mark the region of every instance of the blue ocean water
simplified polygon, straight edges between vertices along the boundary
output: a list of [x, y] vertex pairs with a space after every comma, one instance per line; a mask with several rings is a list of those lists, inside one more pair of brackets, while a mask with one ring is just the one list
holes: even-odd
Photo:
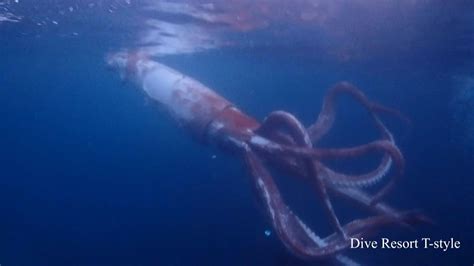
[[[272, 230], [253, 194], [248, 174], [239, 158], [197, 142], [134, 87], [106, 68], [104, 58], [107, 53], [127, 47], [135, 47], [141, 23], [127, 13], [139, 8], [141, 3], [126, 1], [103, 1], [100, 9], [91, 8], [92, 13], [74, 13], [83, 6], [72, 1], [51, 1], [43, 4], [0, 0], [0, 6], [16, 17], [21, 17], [19, 22], [0, 21], [0, 110], [1, 118], [0, 145], [0, 265], [320, 265], [299, 260], [287, 252]], [[394, 119], [386, 119], [406, 159], [406, 174], [386, 201], [400, 209], [419, 209], [434, 220], [434, 225], [422, 225], [413, 230], [386, 229], [380, 235], [400, 240], [424, 237], [459, 240], [463, 246], [457, 250], [352, 250], [344, 253], [364, 265], [469, 265], [474, 263], [474, 237], [473, 126], [472, 82], [462, 88], [458, 80], [472, 80], [474, 9], [466, 2], [427, 1], [427, 5], [412, 17], [422, 20], [410, 33], [380, 30], [366, 35], [364, 23], [356, 25], [360, 31], [349, 37], [332, 38], [323, 32], [313, 38], [324, 38], [314, 43], [306, 34], [306, 28], [291, 26], [292, 38], [277, 38], [271, 30], [260, 29], [230, 36], [237, 44], [189, 52], [158, 55], [160, 61], [199, 80], [232, 101], [241, 109], [260, 120], [273, 110], [290, 111], [308, 125], [316, 119], [325, 93], [331, 85], [341, 80], [347, 80], [357, 85], [372, 99], [400, 110], [412, 119], [410, 128]], [[330, 147], [354, 145], [372, 140], [377, 135], [363, 109], [351, 100], [343, 99], [338, 107], [339, 112], [335, 127], [321, 145]], [[308, 219], [317, 232], [329, 232], [328, 220], [322, 213], [316, 197], [298, 181], [288, 176], [276, 175], [280, 182], [296, 185], [286, 192], [292, 205]], [[337, 44], [341, 40], [360, 45], [342, 56], [334, 56], [329, 47], [344, 49]], [[365, 213], [342, 203], [337, 207], [342, 217]], [[52, 10], [71, 12], [61, 20], [46, 16]], [[158, 18], [173, 21], [187, 18], [159, 14]], [[378, 43], [369, 47], [357, 37]], [[110, 7], [115, 12], [113, 17], [107, 17]], [[393, 30], [399, 26], [379, 25]], [[407, 18], [404, 23], [409, 26], [414, 21]], [[309, 195], [299, 197], [301, 190]]]

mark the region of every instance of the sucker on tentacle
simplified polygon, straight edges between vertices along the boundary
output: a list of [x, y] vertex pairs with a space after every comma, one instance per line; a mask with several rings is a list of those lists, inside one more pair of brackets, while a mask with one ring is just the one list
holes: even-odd
[[389, 171], [392, 164], [392, 160], [390, 156], [384, 155], [381, 162], [377, 168], [365, 174], [359, 175], [354, 176], [336, 172], [327, 167], [322, 166], [329, 177], [326, 180], [327, 182], [337, 186], [346, 187], [361, 187], [363, 188], [373, 186], [381, 182], [387, 176]]

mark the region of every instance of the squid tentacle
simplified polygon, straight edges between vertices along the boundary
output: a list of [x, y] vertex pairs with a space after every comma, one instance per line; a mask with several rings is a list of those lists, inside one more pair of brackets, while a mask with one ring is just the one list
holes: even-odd
[[288, 249], [296, 255], [302, 258], [309, 259], [316, 257], [326, 257], [331, 256], [345, 249], [347, 245], [339, 241], [335, 241], [330, 245], [323, 246], [321, 239], [314, 234], [289, 208], [284, 201], [279, 191], [270, 174], [256, 154], [248, 146], [244, 148], [244, 160], [253, 178], [253, 182], [256, 189], [266, 207], [267, 214], [270, 218], [273, 227], [279, 237]]
[[328, 178], [324, 181], [336, 186], [347, 187], [367, 187], [372, 186], [382, 181], [383, 178], [387, 176], [388, 171], [389, 171], [392, 164], [392, 158], [388, 155], [384, 155], [381, 161], [377, 167], [371, 171], [363, 174], [357, 175], [350, 175], [335, 171], [328, 167], [321, 164], [322, 169], [328, 174]]
[[386, 140], [380, 140], [356, 147], [343, 149], [320, 149], [315, 152], [320, 154], [316, 155], [327, 159], [332, 158], [352, 157], [359, 156], [365, 153], [377, 151], [383, 151], [385, 154], [381, 162], [377, 168], [369, 173], [362, 175], [349, 175], [338, 173], [324, 166], [324, 170], [328, 173], [328, 180], [331, 184], [346, 186], [367, 186], [379, 182], [388, 172], [392, 162], [395, 164], [395, 172], [393, 176], [389, 181], [372, 199], [372, 203], [374, 204], [378, 202], [393, 188], [395, 183], [404, 173], [405, 162], [403, 156], [397, 146], [393, 142]]
[[[397, 213], [394, 209], [384, 203], [380, 202], [371, 206], [370, 204], [372, 196], [367, 194], [367, 193], [355, 188], [341, 186], [334, 184], [330, 182], [328, 187], [330, 191], [341, 197], [346, 199], [351, 202], [353, 202], [365, 208], [374, 213], [379, 214], [388, 214], [396, 217]], [[303, 176], [307, 173], [302, 172], [301, 169], [294, 164], [290, 163], [286, 163], [286, 165], [292, 166], [293, 172], [297, 173], [297, 176]], [[285, 136], [284, 141], [285, 145], [290, 145], [294, 144], [294, 140], [287, 136]], [[290, 157], [289, 159], [287, 155], [285, 156], [286, 162], [293, 162]], [[273, 130], [270, 135], [273, 137], [275, 136], [280, 137], [279, 135], [274, 134]], [[380, 164], [378, 168], [382, 168], [384, 164]], [[283, 156], [276, 156], [276, 158], [283, 158]], [[378, 173], [374, 169], [374, 174]], [[266, 150], [260, 149], [264, 152]], [[258, 146], [253, 148], [259, 148]]]
[[[320, 169], [325, 170], [329, 173], [327, 181], [332, 184], [339, 184], [347, 186], [354, 185], [369, 184], [381, 180], [382, 177], [385, 176], [392, 163], [395, 163], [396, 169], [396, 173], [390, 182], [373, 198], [374, 204], [387, 194], [397, 180], [403, 175], [405, 162], [403, 156], [397, 147], [391, 141], [385, 140], [378, 140], [365, 144], [349, 148], [323, 149], [312, 149], [304, 147], [297, 147], [284, 144], [276, 143], [260, 136], [255, 136], [250, 139], [250, 143], [264, 153], [280, 155], [284, 157], [295, 157], [300, 158], [306, 156], [315, 159], [313, 160], [351, 158], [357, 157], [374, 152], [383, 152], [386, 154], [382, 161], [376, 169], [369, 173], [364, 175], [346, 175], [337, 173], [325, 166]], [[390, 156], [390, 160], [386, 160], [386, 156]]]
[[[390, 132], [380, 120], [376, 114], [377, 113], [387, 113], [399, 117], [400, 119], [409, 123], [409, 119], [404, 116], [397, 110], [386, 107], [371, 101], [355, 86], [347, 82], [340, 82], [331, 88], [324, 98], [322, 109], [315, 123], [308, 128], [308, 131], [312, 141], [316, 142], [330, 130], [335, 120], [335, 103], [336, 97], [340, 94], [345, 93], [351, 96], [365, 107], [370, 113], [376, 126], [382, 134], [382, 138], [391, 142], [396, 149], [396, 146], [393, 138]], [[372, 204], [374, 204], [382, 199], [394, 186], [395, 182], [401, 175], [398, 174], [388, 182], [372, 199]], [[398, 169], [398, 172], [403, 172], [403, 169]]]
[[[312, 144], [306, 130], [296, 117], [289, 113], [284, 111], [276, 111], [269, 114], [262, 124], [259, 130], [264, 134], [266, 132], [286, 130], [299, 147], [304, 147], [310, 149], [312, 148]], [[312, 159], [306, 156], [301, 156], [304, 168], [308, 174], [309, 179], [321, 200], [325, 211], [330, 218], [330, 222], [333, 228], [342, 235], [346, 236], [337, 217], [331, 202], [323, 179], [317, 166]]]
[[[387, 140], [393, 144], [393, 150], [398, 151], [393, 137], [391, 133], [379, 119], [376, 113], [387, 113], [398, 117], [405, 121], [410, 121], [398, 111], [370, 101], [358, 88], [347, 82], [341, 82], [332, 87], [326, 96], [324, 101], [322, 110], [315, 124], [309, 127], [307, 134], [314, 143], [318, 140], [330, 130], [335, 119], [335, 104], [336, 96], [342, 93], [347, 93], [354, 98], [369, 110], [375, 124], [382, 136], [382, 139]], [[380, 163], [376, 169], [366, 174], [360, 175], [350, 175], [339, 173], [323, 165], [322, 166], [328, 173], [331, 178], [327, 181], [343, 186], [369, 186], [380, 182], [387, 174], [392, 165], [392, 159], [390, 154], [394, 155], [393, 151], [390, 153], [385, 153]], [[268, 135], [271, 128], [276, 126], [285, 116], [285, 112], [278, 111], [267, 117], [266, 121], [259, 130], [264, 135]], [[396, 176], [381, 189], [374, 198], [374, 203], [378, 201], [386, 195], [391, 190], [403, 171], [403, 169], [397, 169]], [[290, 134], [295, 134], [294, 130], [304, 132], [298, 127], [302, 124], [298, 123], [293, 123], [294, 131]], [[403, 160], [403, 156], [398, 152], [397, 160]], [[404, 163], [395, 163], [396, 168]], [[308, 143], [307, 138], [304, 143]], [[280, 135], [280, 139], [284, 139]]]
[[[340, 82], [331, 88], [324, 99], [322, 110], [319, 115], [316, 122], [307, 129], [313, 142], [317, 142], [322, 137], [330, 130], [335, 120], [336, 111], [335, 111], [336, 97], [340, 94], [345, 93], [351, 96], [365, 107], [370, 113], [376, 126], [382, 134], [382, 138], [391, 142], [396, 146], [393, 138], [390, 132], [380, 120], [376, 114], [377, 113], [387, 113], [398, 117], [402, 120], [409, 123], [409, 119], [404, 116], [397, 110], [386, 107], [371, 101], [355, 86], [347, 82]], [[385, 196], [393, 187], [397, 178], [394, 178], [374, 196], [373, 201], [375, 203]], [[400, 168], [398, 171], [402, 171]]]
[[[254, 178], [256, 186], [263, 198], [275, 229], [285, 245], [297, 255], [304, 258], [316, 258], [335, 255], [348, 247], [348, 236], [354, 237], [369, 236], [383, 226], [392, 225], [400, 225], [411, 227], [411, 223], [425, 222], [424, 216], [415, 212], [399, 212], [380, 202], [381, 198], [387, 194], [404, 170], [404, 159], [395, 142], [391, 133], [380, 120], [376, 113], [388, 113], [402, 117], [398, 111], [370, 102], [361, 91], [347, 83], [340, 83], [329, 93], [324, 102], [323, 109], [316, 123], [307, 130], [302, 125], [293, 115], [283, 111], [272, 112], [250, 138], [246, 144], [245, 160]], [[316, 236], [284, 202], [270, 174], [252, 149], [263, 154], [270, 159], [276, 155], [290, 164], [286, 166], [295, 168], [300, 175], [310, 180], [322, 199], [326, 211], [337, 232], [324, 239]], [[361, 103], [369, 110], [375, 125], [383, 137], [369, 143], [349, 148], [323, 149], [313, 149], [313, 143], [319, 140], [331, 128], [335, 118], [334, 105], [335, 96], [342, 92], [348, 93]], [[348, 175], [336, 172], [319, 161], [323, 160], [358, 157], [373, 152], [383, 152], [383, 157], [377, 168], [367, 173], [359, 175]], [[364, 219], [355, 220], [345, 225], [341, 226], [329, 199], [328, 189], [365, 207], [379, 215]], [[379, 182], [388, 172], [393, 163], [397, 174], [372, 198], [363, 191], [343, 187], [360, 186], [367, 186]]]
[[[381, 160], [378, 166], [373, 170], [367, 173], [359, 175], [350, 175], [337, 172], [322, 164], [319, 166], [331, 175], [331, 178], [324, 180], [333, 185], [341, 186], [346, 187], [366, 187], [374, 185], [382, 180], [387, 174], [392, 164], [392, 158], [386, 153]], [[281, 132], [271, 131], [267, 123], [266, 123], [256, 131], [260, 136], [267, 137], [271, 140], [277, 142], [275, 143], [291, 146], [295, 146], [296, 144], [294, 140], [289, 136]], [[287, 158], [288, 163], [296, 165], [299, 161]], [[282, 147], [279, 148], [283, 149]]]
[[[410, 121], [397, 110], [375, 103], [369, 100], [361, 90], [348, 82], [340, 82], [330, 88], [323, 101], [322, 109], [315, 123], [307, 129], [313, 143], [319, 141], [331, 129], [335, 119], [336, 113], [335, 109], [336, 105], [336, 97], [341, 94], [345, 93], [351, 96], [369, 111], [372, 117], [376, 118], [376, 113], [385, 113], [393, 115], [404, 121]], [[375, 122], [380, 129], [380, 125], [384, 127], [382, 123], [377, 119]]]
[[[256, 189], [259, 193], [265, 206], [273, 227], [278, 236], [289, 250], [300, 258], [311, 260], [327, 258], [333, 257], [341, 262], [347, 262], [347, 258], [338, 253], [348, 248], [350, 244], [350, 240], [336, 233], [324, 238], [318, 236], [295, 214], [291, 210], [284, 201], [279, 191], [270, 174], [263, 164], [261, 160], [249, 146], [245, 144], [243, 150], [243, 154], [244, 160], [250, 171], [252, 179]], [[410, 213], [400, 213], [397, 218], [390, 214], [385, 214], [374, 216], [368, 218], [355, 220], [343, 226], [343, 230], [351, 237], [368, 237], [383, 227], [405, 223], [410, 224], [419, 222], [420, 220], [416, 214]]]
[[299, 121], [298, 119], [291, 114], [285, 111], [274, 111], [269, 114], [258, 129], [256, 133], [260, 135], [266, 136], [274, 132], [277, 132], [283, 130], [287, 130], [290, 136], [291, 136], [291, 140], [295, 141], [298, 146], [311, 147], [312, 143], [310, 138], [307, 132], [304, 127]]

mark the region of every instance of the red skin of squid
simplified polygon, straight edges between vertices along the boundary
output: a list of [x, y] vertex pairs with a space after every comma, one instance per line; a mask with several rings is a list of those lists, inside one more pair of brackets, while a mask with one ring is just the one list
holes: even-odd
[[[347, 248], [348, 240], [334, 235], [326, 238], [330, 241], [323, 245], [314, 240], [312, 233], [307, 231], [306, 227], [298, 217], [292, 213], [281, 197], [277, 187], [268, 172], [260, 161], [258, 153], [262, 152], [261, 156], [272, 157], [272, 151], [255, 145], [249, 145], [252, 139], [257, 136], [256, 132], [261, 126], [257, 121], [239, 110], [228, 101], [197, 81], [184, 75], [177, 71], [147, 58], [143, 55], [124, 52], [107, 56], [107, 63], [122, 72], [122, 76], [126, 76], [140, 86], [145, 94], [163, 106], [179, 123], [192, 132], [197, 139], [205, 143], [213, 143], [220, 147], [239, 153], [243, 156], [251, 172], [255, 185], [260, 196], [266, 205], [271, 221], [280, 238], [287, 248], [301, 258], [310, 259], [332, 257], [338, 252]], [[363, 147], [341, 150], [312, 150], [308, 136], [302, 141], [301, 136], [292, 138], [301, 143], [305, 141], [306, 147], [285, 146], [281, 154], [273, 153], [277, 157], [286, 154], [297, 157], [305, 156], [307, 166], [315, 158], [322, 157], [331, 158], [348, 157], [361, 155], [373, 150], [380, 150], [390, 153], [390, 143], [386, 140], [367, 144]], [[356, 220], [342, 227], [337, 223], [338, 228], [352, 237], [368, 234], [383, 226], [392, 224], [411, 223], [415, 216], [401, 215], [396, 217], [386, 209], [380, 208], [382, 215], [362, 220]], [[316, 141], [330, 129], [333, 120], [331, 116], [329, 120], [319, 120], [309, 130], [311, 137]], [[294, 166], [291, 161], [278, 159], [289, 172], [303, 176], [306, 171]], [[367, 205], [360, 194], [338, 191], [350, 198], [357, 198], [362, 205]], [[331, 114], [333, 105], [324, 105], [322, 114]], [[368, 109], [387, 111], [387, 109], [373, 105]], [[355, 98], [364, 103], [366, 97], [356, 94]], [[343, 85], [339, 90], [355, 91]], [[402, 168], [401, 160], [395, 160], [398, 168]], [[283, 216], [292, 218], [288, 220], [281, 220]], [[379, 125], [380, 130], [384, 133], [384, 127]], [[396, 153], [392, 151], [392, 157], [396, 158]], [[327, 103], [334, 101], [330, 97]], [[317, 186], [325, 187], [320, 182]], [[298, 129], [293, 133], [298, 135]]]

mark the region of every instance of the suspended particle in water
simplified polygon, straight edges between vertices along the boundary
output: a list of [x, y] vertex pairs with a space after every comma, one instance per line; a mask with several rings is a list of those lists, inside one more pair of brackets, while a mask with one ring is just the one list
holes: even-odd
[[271, 230], [268, 230], [268, 229], [264, 231], [265, 236], [267, 237], [271, 236]]

